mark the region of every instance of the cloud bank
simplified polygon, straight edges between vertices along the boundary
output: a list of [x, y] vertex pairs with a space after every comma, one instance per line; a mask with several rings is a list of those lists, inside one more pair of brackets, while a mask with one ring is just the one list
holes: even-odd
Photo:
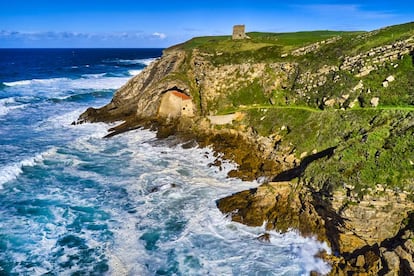
[[153, 47], [160, 44], [160, 42], [166, 39], [167, 35], [161, 32], [157, 32], [150, 34], [142, 31], [128, 32], [89, 33], [79, 32], [55, 32], [51, 31], [45, 32], [28, 32], [18, 31], [0, 30], [0, 43], [1, 47], [42, 47], [45, 43], [51, 47], [112, 47], [116, 46], [119, 47], [131, 45], [136, 45], [136, 47]]
[[396, 16], [392, 11], [379, 11], [364, 9], [364, 5], [352, 4], [312, 4], [310, 5], [296, 5], [296, 7], [306, 10], [315, 14], [326, 15], [338, 16], [339, 13], [342, 16], [350, 18], [369, 19], [383, 19], [390, 18]]
[[166, 38], [166, 35], [164, 33], [154, 32], [152, 35], [155, 37], [157, 37], [162, 40]]

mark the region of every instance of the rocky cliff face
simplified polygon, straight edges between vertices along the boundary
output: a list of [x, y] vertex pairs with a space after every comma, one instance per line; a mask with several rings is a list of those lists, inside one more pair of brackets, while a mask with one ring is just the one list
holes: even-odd
[[[217, 207], [236, 221], [257, 226], [267, 222], [267, 228], [285, 231], [294, 227], [306, 235], [314, 235], [330, 244], [335, 255], [326, 257], [333, 265], [332, 275], [357, 275], [370, 275], [392, 273], [409, 276], [414, 270], [414, 264], [412, 260], [414, 231], [413, 176], [401, 168], [412, 168], [414, 153], [410, 144], [413, 139], [412, 109], [390, 113], [368, 110], [366, 114], [359, 110], [353, 113], [339, 113], [356, 105], [363, 107], [367, 100], [376, 107], [399, 87], [409, 87], [403, 95], [405, 103], [409, 103], [412, 91], [409, 76], [414, 75], [410, 61], [414, 46], [412, 37], [379, 46], [374, 46], [357, 54], [338, 52], [345, 38], [335, 37], [301, 47], [270, 60], [219, 63], [223, 53], [177, 47], [167, 49], [163, 55], [117, 91], [111, 103], [99, 109], [90, 108], [80, 116], [78, 123], [89, 121], [125, 121], [114, 129], [114, 134], [140, 126], [155, 127], [160, 138], [175, 135], [185, 141], [196, 140], [200, 146], [211, 145], [226, 158], [239, 163], [239, 168], [229, 174], [244, 179], [275, 179], [253, 190], [241, 192], [218, 201]], [[162, 95], [172, 89], [180, 91], [191, 98], [194, 108], [193, 116], [172, 118], [158, 114]], [[406, 154], [396, 177], [383, 178], [367, 175], [376, 168], [381, 169], [391, 160], [401, 160], [394, 156]], [[220, 122], [220, 116], [236, 110], [239, 112], [223, 125], [214, 125], [215, 121]], [[333, 54], [341, 59], [320, 61], [324, 53]], [[361, 41], [377, 36], [378, 31], [358, 36]], [[325, 113], [310, 109], [317, 106], [322, 109], [343, 108]], [[381, 83], [386, 80], [401, 85], [389, 88]], [[319, 168], [306, 169], [317, 160]], [[398, 81], [388, 79], [389, 74], [397, 77]], [[215, 115], [213, 120], [209, 121], [207, 115]], [[375, 168], [364, 168], [364, 162]], [[290, 108], [292, 104], [307, 106]], [[220, 157], [214, 165], [220, 166]], [[312, 172], [324, 175], [308, 175]], [[351, 118], [364, 118], [358, 121]], [[333, 168], [338, 171], [326, 171]], [[406, 71], [399, 71], [402, 66]], [[394, 142], [396, 149], [391, 149]]]
[[[323, 65], [311, 69], [305, 70], [298, 76], [296, 93], [298, 98], [303, 100], [310, 104], [314, 101], [321, 108], [327, 107], [352, 108], [357, 104], [359, 106], [361, 97], [367, 97], [367, 105], [377, 106], [382, 95], [386, 94], [386, 89], [391, 81], [392, 83], [395, 79], [394, 75], [399, 73], [398, 69], [404, 58], [412, 59], [412, 54], [414, 50], [414, 36], [398, 41], [392, 43], [371, 48], [361, 52], [338, 56], [339, 64]], [[299, 52], [303, 54], [312, 53], [317, 53], [322, 44], [317, 42], [316, 46], [304, 48]], [[295, 49], [291, 55], [298, 54]], [[335, 90], [341, 93], [331, 93]], [[378, 82], [375, 84], [371, 83], [374, 81]], [[359, 38], [366, 37], [366, 35]]]
[[331, 197], [311, 190], [307, 186], [300, 183], [290, 182], [270, 182], [262, 185], [256, 189], [241, 192], [217, 201], [218, 208], [233, 220], [253, 226], [259, 226], [266, 222], [266, 228], [270, 230], [274, 229], [285, 231], [292, 228], [297, 229], [304, 235], [317, 236], [319, 240], [327, 242], [333, 250], [333, 255], [324, 257], [334, 266], [331, 275], [412, 275], [414, 271], [412, 240], [414, 236], [413, 213], [414, 207], [412, 201], [407, 199], [405, 193], [397, 194], [393, 191], [385, 190], [379, 187], [375, 192], [357, 203], [351, 204], [352, 197], [341, 191], [337, 191]]
[[156, 60], [147, 67], [138, 75], [133, 78], [117, 91], [109, 104], [101, 108], [97, 109], [91, 108], [81, 115], [78, 122], [89, 121], [93, 122], [98, 121], [104, 121], [106, 122], [126, 120], [130, 118], [152, 118], [156, 117], [161, 100], [161, 94], [171, 88], [180, 87], [183, 91], [188, 90], [188, 86], [179, 80], [171, 76], [178, 71], [184, 62], [186, 57], [185, 53], [180, 51], [176, 51], [165, 55], [161, 58]]
[[[168, 51], [162, 57], [151, 64], [140, 74], [132, 79], [117, 91], [111, 103], [99, 109], [90, 109], [79, 117], [79, 121], [111, 121], [120, 120], [132, 116], [142, 118], [155, 118], [158, 114], [158, 108], [160, 104], [161, 94], [170, 89], [177, 88], [192, 96], [198, 115], [214, 114], [227, 106], [232, 105], [231, 98], [236, 98], [238, 93], [242, 89], [248, 89], [255, 82], [260, 89], [260, 94], [257, 99], [258, 103], [268, 103], [271, 99], [273, 92], [279, 89], [285, 89], [290, 86], [290, 80], [296, 71], [296, 64], [287, 62], [267, 63], [249, 63], [214, 66], [209, 59], [207, 54], [200, 53], [196, 48], [190, 53], [179, 50]], [[240, 99], [248, 105], [256, 100], [246, 95], [246, 99]]]
[[[191, 70], [194, 76], [197, 91], [199, 92], [201, 113], [211, 115], [219, 111], [227, 106], [233, 105], [233, 102], [238, 101], [245, 104], [258, 103], [265, 103], [272, 99], [272, 95], [275, 91], [285, 89], [291, 86], [291, 80], [296, 72], [297, 64], [290, 62], [256, 63], [227, 64], [215, 66], [209, 61], [209, 55], [203, 54], [196, 50], [192, 53]], [[261, 95], [254, 95], [246, 92], [246, 98], [241, 98], [240, 90], [251, 89], [252, 85], [258, 87], [256, 92]]]

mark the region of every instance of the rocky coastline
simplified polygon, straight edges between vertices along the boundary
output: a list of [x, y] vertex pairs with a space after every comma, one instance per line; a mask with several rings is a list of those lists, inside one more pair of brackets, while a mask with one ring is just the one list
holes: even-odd
[[[123, 122], [110, 130], [109, 137], [134, 129], [143, 127], [155, 130], [160, 139], [172, 137], [185, 147], [198, 146], [202, 147], [211, 146], [218, 155], [213, 165], [220, 167], [222, 158], [231, 160], [238, 164], [238, 169], [230, 172], [228, 177], [237, 177], [246, 180], [260, 179], [263, 183], [256, 189], [245, 191], [217, 200], [217, 207], [235, 221], [253, 226], [259, 226], [266, 222], [266, 229], [282, 231], [297, 229], [304, 236], [315, 236], [321, 241], [325, 241], [332, 249], [331, 256], [322, 252], [320, 256], [332, 264], [331, 275], [414, 275], [414, 205], [411, 188], [413, 179], [404, 180], [407, 185], [395, 188], [380, 182], [360, 187], [347, 180], [354, 179], [352, 174], [339, 183], [326, 172], [326, 178], [312, 174], [317, 168], [346, 161], [349, 148], [356, 147], [376, 137], [378, 128], [387, 133], [381, 141], [381, 151], [359, 150], [369, 161], [371, 157], [379, 163], [381, 152], [388, 153], [387, 144], [395, 140], [394, 135], [413, 136], [413, 111], [378, 112], [367, 117], [364, 127], [358, 125], [358, 129], [347, 132], [338, 130], [332, 143], [320, 142], [304, 147], [288, 139], [295, 131], [291, 125], [273, 126], [272, 131], [264, 132], [261, 127], [267, 123], [268, 109], [279, 103], [284, 108], [294, 103], [311, 103], [322, 109], [337, 107], [342, 109], [349, 108], [354, 101], [364, 106], [364, 99], [373, 97], [365, 86], [355, 88], [355, 83], [370, 82], [363, 78], [392, 63], [393, 70], [397, 70], [396, 61], [409, 57], [414, 47], [410, 38], [381, 47], [375, 45], [364, 54], [344, 58], [341, 66], [322, 65], [315, 69], [303, 70], [302, 58], [318, 53], [341, 42], [341, 38], [336, 36], [328, 40], [293, 50], [291, 56], [279, 55], [279, 60], [228, 64], [218, 64], [212, 56], [221, 58], [222, 54], [212, 54], [198, 48], [190, 49], [175, 47], [165, 50], [164, 55], [118, 90], [109, 104], [101, 108], [90, 108], [81, 115], [76, 123], [93, 122]], [[356, 71], [355, 82], [350, 80], [348, 94], [323, 94], [314, 99], [315, 89], [337, 83]], [[270, 107], [253, 98], [255, 90], [250, 87], [258, 87]], [[365, 57], [372, 61], [373, 56], [382, 63], [376, 62], [374, 67], [355, 61]], [[225, 104], [237, 101], [239, 109], [236, 113], [227, 111]], [[349, 115], [334, 110], [329, 114], [335, 118], [344, 118]], [[337, 172], [339, 179], [347, 173], [346, 168], [351, 162]], [[252, 105], [244, 106], [243, 92]], [[210, 116], [224, 116], [234, 114], [221, 120]], [[161, 105], [168, 115], [159, 113]], [[172, 90], [179, 98], [168, 95]], [[381, 60], [381, 53], [385, 54], [387, 59]], [[361, 74], [369, 67], [371, 72]], [[368, 39], [376, 33], [360, 39]], [[328, 99], [336, 99], [332, 104]], [[413, 154], [411, 149], [407, 158]]]

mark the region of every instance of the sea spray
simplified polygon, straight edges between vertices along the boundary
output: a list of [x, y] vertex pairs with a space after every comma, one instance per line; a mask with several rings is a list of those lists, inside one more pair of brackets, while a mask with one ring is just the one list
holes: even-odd
[[[82, 59], [73, 59], [79, 51], [63, 49], [49, 52], [28, 50], [23, 57], [16, 53], [15, 61], [30, 59], [32, 54], [44, 58], [48, 68], [18, 67], [17, 77], [3, 73], [0, 82], [8, 83], [0, 91], [7, 113], [1, 116], [0, 139], [1, 150], [0, 167], [1, 184], [0, 201], [0, 273], [34, 275], [52, 274], [153, 275], [157, 274], [172, 275], [229, 275], [252, 274], [275, 275], [307, 275], [312, 269], [324, 273], [329, 270], [328, 265], [313, 255], [320, 250], [327, 250], [326, 246], [311, 238], [303, 238], [294, 231], [283, 234], [266, 230], [262, 227], [249, 227], [231, 221], [216, 208], [216, 200], [233, 193], [258, 186], [259, 182], [245, 182], [227, 177], [227, 172], [236, 167], [233, 163], [222, 160], [222, 169], [210, 165], [217, 158], [209, 147], [184, 149], [180, 146], [158, 141], [155, 133], [147, 130], [135, 130], [107, 139], [103, 138], [111, 126], [104, 124], [70, 125], [88, 106], [100, 106], [110, 101], [115, 90], [155, 56], [145, 56], [139, 50], [89, 50], [81, 50]], [[268, 232], [271, 242], [263, 242], [256, 238]], [[56, 64], [56, 55], [63, 55], [65, 64]], [[13, 106], [22, 106], [16, 109], [8, 109]]]
[[10, 82], [6, 82], [5, 85], [9, 87], [14, 87], [20, 90], [33, 91], [33, 89], [39, 92], [41, 91], [50, 93], [63, 90], [68, 91], [75, 89], [117, 89], [128, 81], [130, 77], [105, 77], [104, 74], [99, 74], [94, 76], [88, 75], [81, 78], [76, 79], [62, 78], [40, 79], [25, 80], [21, 81]]

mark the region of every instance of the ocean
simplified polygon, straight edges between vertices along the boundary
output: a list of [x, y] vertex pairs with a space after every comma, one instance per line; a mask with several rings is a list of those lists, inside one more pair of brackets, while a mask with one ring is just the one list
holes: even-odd
[[304, 238], [294, 231], [286, 233], [270, 232], [270, 243], [256, 239], [265, 232], [264, 227], [249, 227], [232, 221], [216, 208], [216, 200], [236, 192], [256, 187], [261, 183], [228, 178], [226, 173], [235, 167], [234, 163], [224, 161], [222, 170], [210, 164], [216, 160], [211, 149], [197, 147], [188, 149], [157, 139], [153, 131], [138, 129], [108, 139], [103, 138], [111, 126], [105, 123], [70, 125], [88, 106], [99, 107], [109, 102], [115, 91], [162, 53], [162, 49], [0, 49], [0, 275], [309, 275], [310, 271], [329, 272], [329, 266], [315, 256], [321, 249], [329, 250], [327, 246], [310, 237]]

